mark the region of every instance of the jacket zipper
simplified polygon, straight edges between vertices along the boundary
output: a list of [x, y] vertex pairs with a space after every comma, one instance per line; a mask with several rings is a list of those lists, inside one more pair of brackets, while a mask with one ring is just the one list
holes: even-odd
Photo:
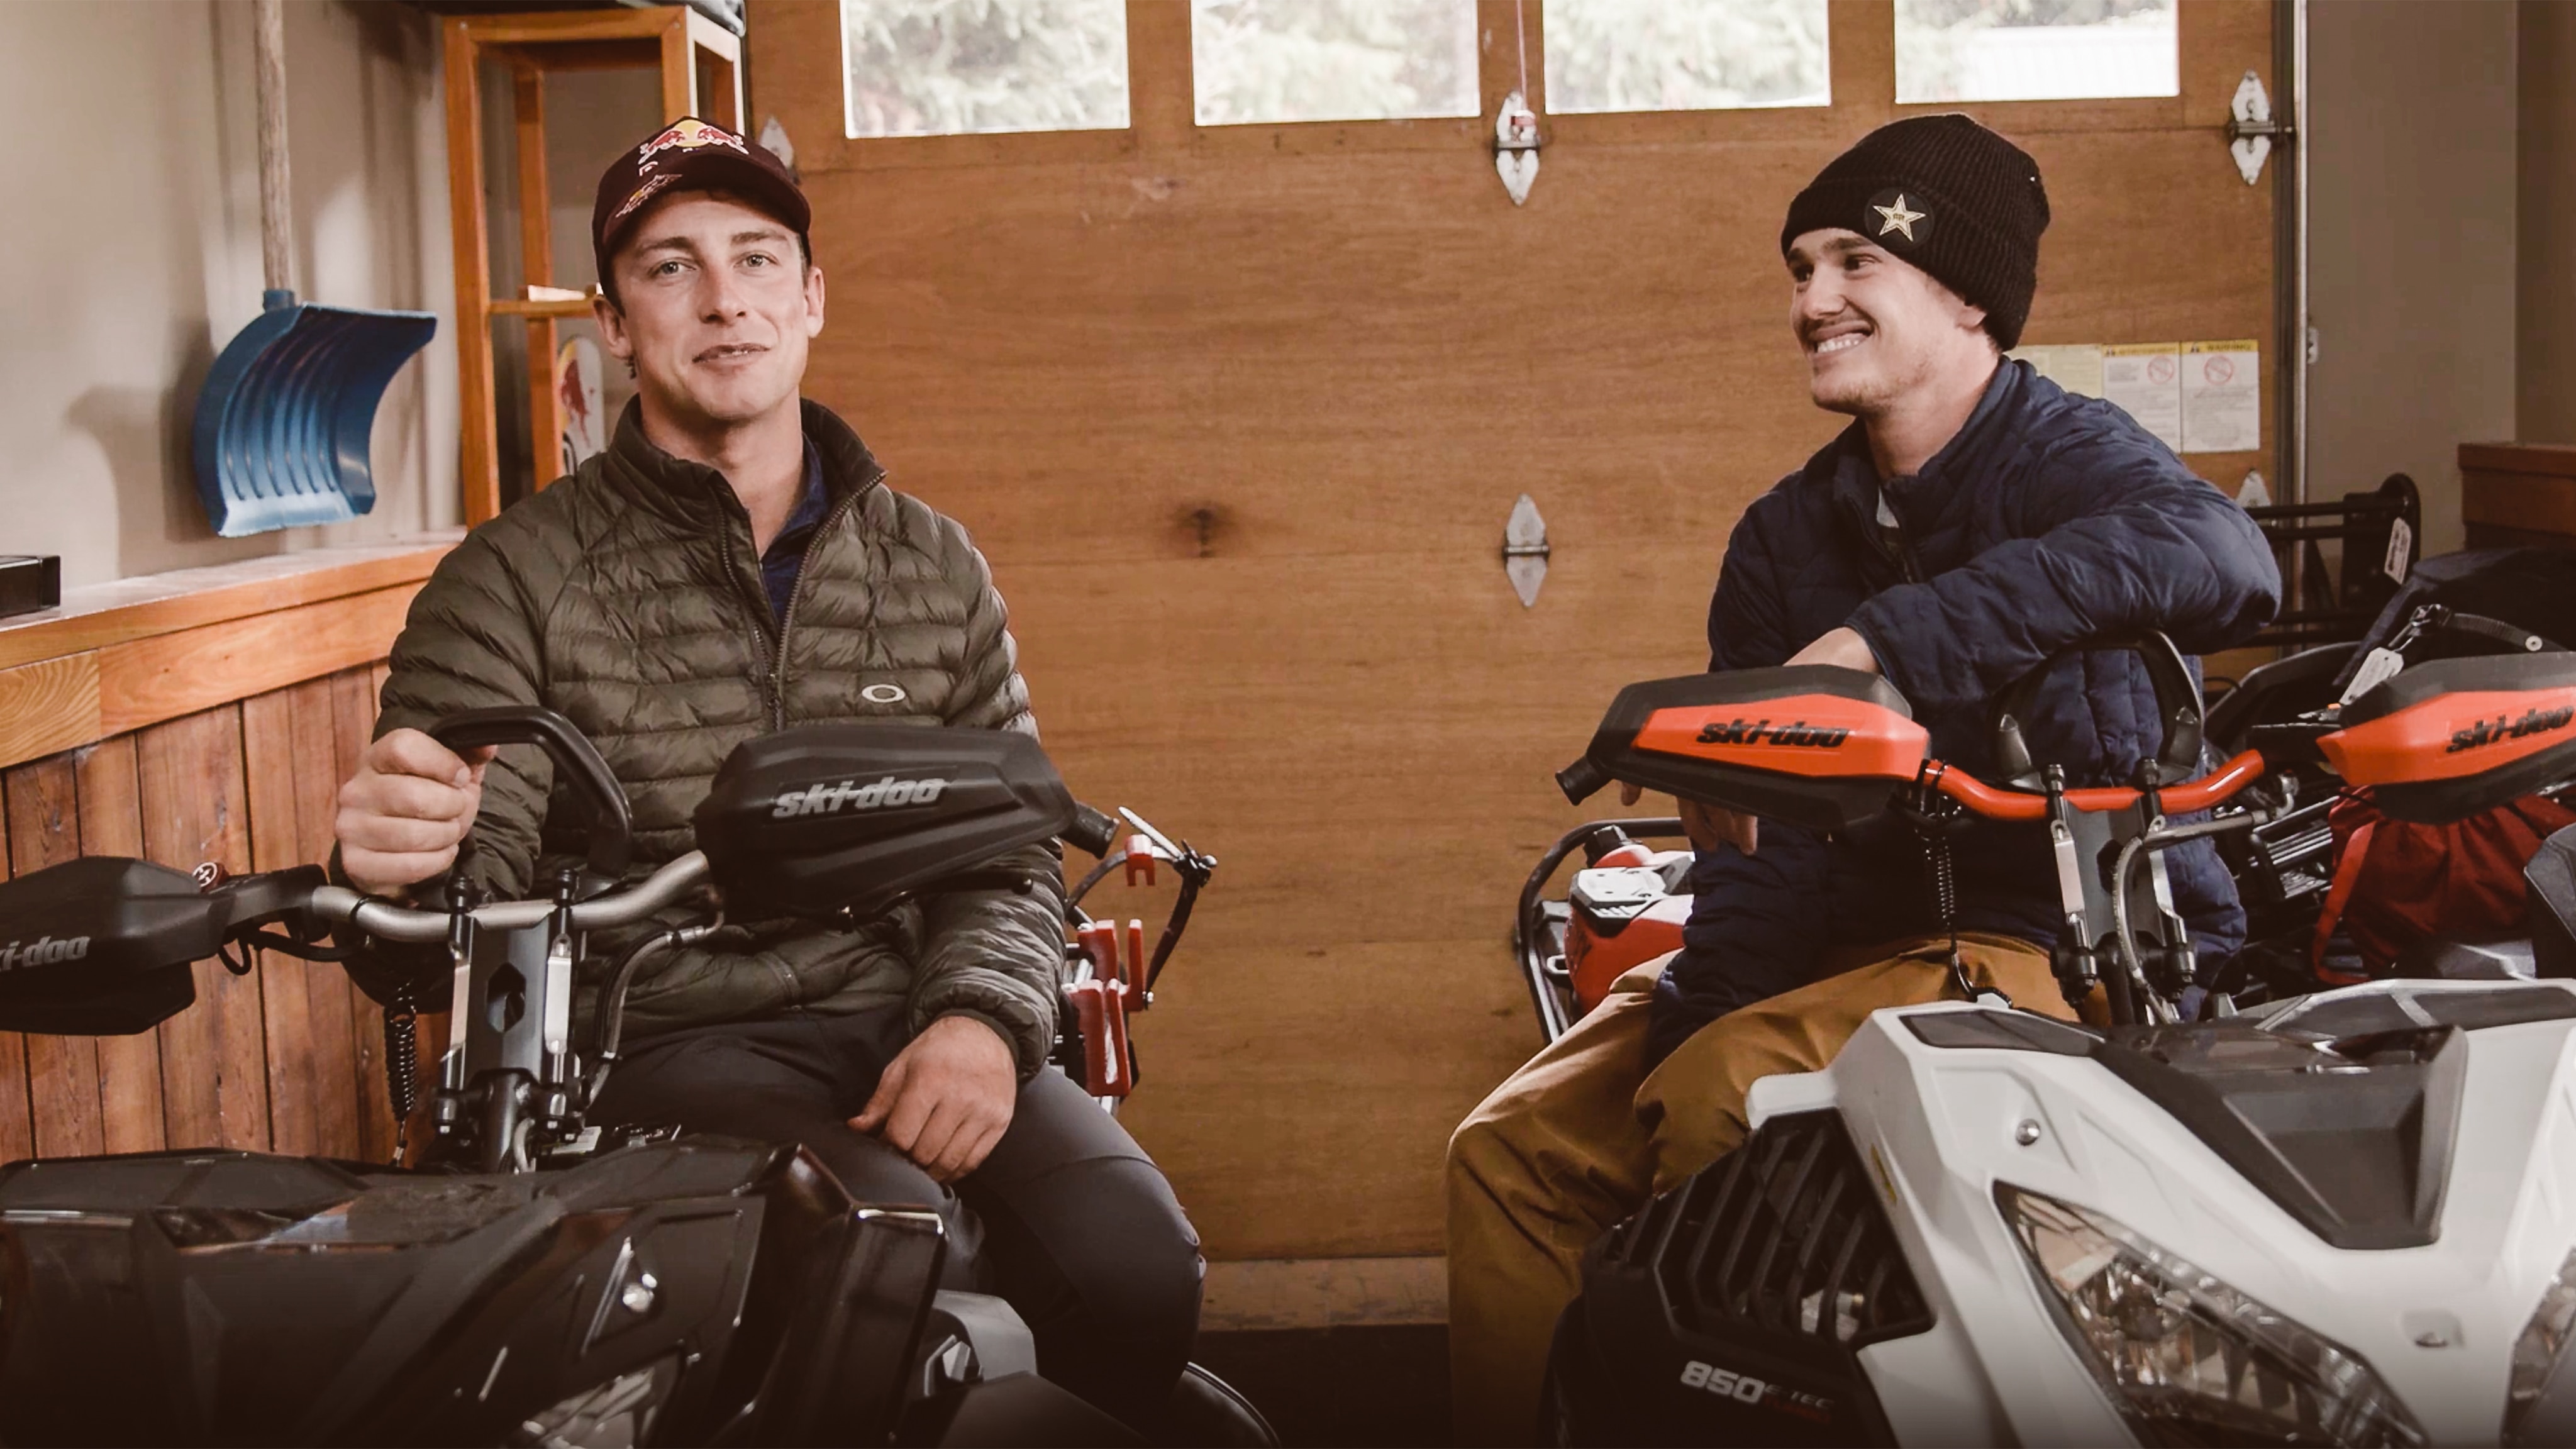
[[763, 622], [768, 616], [768, 603], [764, 591], [759, 588], [756, 572], [747, 576], [732, 546], [732, 533], [729, 525], [723, 530], [721, 545], [727, 571], [739, 589], [749, 581], [748, 596], [755, 605], [751, 637], [762, 663], [762, 676], [767, 678], [770, 668], [769, 662], [775, 652], [770, 636], [770, 626]]
[[785, 729], [784, 690], [788, 632], [795, 619], [797, 606], [805, 594], [815, 553], [827, 536], [837, 528], [843, 518], [876, 483], [872, 481], [850, 493], [832, 508], [810, 536], [800, 556], [798, 575], [787, 604], [778, 622], [778, 638], [767, 680], [774, 730]]
[[[1922, 581], [1912, 546], [1910, 533], [1900, 516], [1896, 529], [1896, 543], [1892, 547], [1885, 539], [1873, 513], [1867, 510], [1855, 508], [1847, 511], [1847, 518], [1855, 522], [1865, 542], [1883, 561], [1897, 567], [1901, 582], [1910, 584]], [[1888, 509], [1892, 515], [1896, 511], [1893, 499], [1888, 498]], [[1886, 497], [1882, 483], [1879, 496]]]

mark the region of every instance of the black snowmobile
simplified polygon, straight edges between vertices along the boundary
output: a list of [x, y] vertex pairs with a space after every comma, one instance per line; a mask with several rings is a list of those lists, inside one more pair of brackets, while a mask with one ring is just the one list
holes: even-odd
[[[859, 1204], [801, 1147], [587, 1123], [583, 1112], [615, 1064], [623, 996], [645, 960], [712, 931], [723, 909], [869, 920], [911, 895], [990, 880], [979, 867], [1007, 849], [1056, 838], [1109, 857], [1115, 822], [1074, 801], [1033, 739], [983, 730], [818, 725], [746, 742], [725, 762], [695, 820], [699, 849], [620, 890], [630, 820], [625, 796], [591, 743], [551, 711], [515, 708], [458, 715], [431, 732], [451, 748], [534, 742], [593, 813], [586, 866], [561, 872], [543, 900], [482, 901], [454, 871], [442, 910], [410, 909], [332, 885], [315, 865], [229, 879], [118, 858], [81, 858], [0, 886], [0, 1029], [80, 1035], [144, 1031], [194, 1002], [193, 961], [261, 949], [340, 960], [358, 940], [446, 944], [453, 960], [453, 1045], [442, 1061], [418, 1165], [405, 1168], [214, 1149], [26, 1162], [0, 1168], [0, 1442], [55, 1444], [1134, 1444], [1140, 1436], [1039, 1375], [1029, 1330], [1001, 1299], [938, 1289], [947, 1244], [936, 1212], [905, 1204]], [[1193, 1365], [1161, 1432], [1201, 1443], [1275, 1443], [1252, 1406]], [[664, 925], [610, 968], [595, 1041], [574, 1041], [570, 1005], [587, 932], [652, 920]], [[1150, 835], [1128, 845], [1180, 866], [1186, 889], [1157, 966], [1212, 861]], [[780, 802], [857, 783], [889, 784], [867, 810], [781, 811]], [[1072, 954], [1067, 981], [1100, 995], [1093, 962]], [[1059, 1058], [1098, 1059], [1100, 1044], [1070, 1040]]]

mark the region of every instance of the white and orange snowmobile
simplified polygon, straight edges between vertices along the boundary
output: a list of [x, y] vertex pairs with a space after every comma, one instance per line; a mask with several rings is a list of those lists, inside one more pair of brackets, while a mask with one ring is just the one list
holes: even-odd
[[[2107, 1024], [2072, 1026], [1986, 995], [1876, 1013], [1825, 1070], [1756, 1083], [1746, 1143], [1594, 1244], [1550, 1361], [1546, 1431], [1559, 1443], [2566, 1444], [2576, 1431], [2576, 1183], [2576, 828], [2552, 838], [2528, 869], [2539, 980], [2389, 980], [2240, 1006], [2199, 959], [2163, 887], [2160, 852], [2184, 839], [2256, 829], [2268, 809], [2222, 810], [2305, 752], [2401, 820], [2450, 821], [2576, 776], [2576, 655], [2547, 651], [2421, 663], [2200, 774], [2198, 697], [2170, 644], [2144, 643], [2169, 730], [2159, 762], [2135, 787], [2072, 789], [2044, 765], [1989, 784], [1928, 757], [1925, 734], [1884, 680], [1822, 667], [1693, 676], [1623, 690], [1583, 758], [1558, 777], [1576, 802], [1616, 780], [1836, 831], [1892, 810], [2028, 821], [2050, 833], [2065, 927], [2052, 956], [2060, 989]], [[1592, 869], [1657, 871], [1658, 861], [1605, 855]], [[1569, 939], [1588, 927], [1573, 902], [1562, 919]]]

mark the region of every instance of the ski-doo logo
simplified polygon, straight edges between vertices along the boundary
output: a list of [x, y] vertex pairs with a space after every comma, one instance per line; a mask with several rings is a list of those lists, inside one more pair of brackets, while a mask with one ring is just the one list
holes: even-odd
[[1750, 1405], [1763, 1405], [1807, 1419], [1829, 1422], [1835, 1404], [1829, 1399], [1745, 1374], [1717, 1368], [1707, 1363], [1694, 1360], [1686, 1364], [1679, 1379], [1682, 1385]]
[[2548, 710], [2529, 709], [2518, 720], [2502, 714], [2453, 732], [2445, 753], [2454, 754], [2509, 740], [2516, 740], [2564, 728], [2576, 720], [2576, 708], [2562, 707]]
[[776, 820], [838, 811], [848, 808], [860, 811], [896, 806], [933, 804], [952, 782], [942, 779], [902, 780], [889, 776], [864, 786], [854, 779], [780, 793], [773, 804], [772, 815]]
[[48, 936], [41, 936], [31, 943], [13, 942], [0, 949], [0, 973], [86, 958], [92, 939], [87, 936], [57, 940]]
[[1809, 726], [1803, 719], [1774, 727], [1768, 719], [1748, 722], [1739, 718], [1722, 724], [1713, 722], [1704, 726], [1697, 739], [1700, 744], [1749, 746], [1759, 744], [1830, 749], [1841, 746], [1850, 736], [1851, 729]]

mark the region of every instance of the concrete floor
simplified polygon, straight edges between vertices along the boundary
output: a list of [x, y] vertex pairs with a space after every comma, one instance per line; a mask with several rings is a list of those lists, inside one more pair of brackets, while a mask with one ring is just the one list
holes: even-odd
[[1202, 1332], [1194, 1357], [1251, 1400], [1264, 1413], [1289, 1449], [1353, 1446], [1443, 1446], [1451, 1444], [1446, 1326], [1435, 1324]]

